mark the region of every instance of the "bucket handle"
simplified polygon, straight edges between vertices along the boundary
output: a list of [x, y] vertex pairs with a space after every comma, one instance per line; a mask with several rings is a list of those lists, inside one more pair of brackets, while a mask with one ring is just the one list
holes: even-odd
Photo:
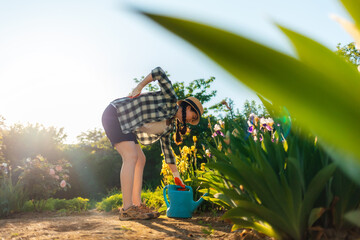
[[170, 206], [169, 202], [168, 202], [166, 194], [166, 190], [168, 187], [168, 185], [164, 187], [163, 192], [164, 199], [167, 206], [168, 208]]

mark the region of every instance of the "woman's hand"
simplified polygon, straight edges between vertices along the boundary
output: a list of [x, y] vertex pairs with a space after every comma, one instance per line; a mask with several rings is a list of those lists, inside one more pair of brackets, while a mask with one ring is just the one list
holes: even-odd
[[153, 81], [152, 75], [150, 74], [148, 74], [144, 79], [144, 80], [139, 83], [133, 90], [129, 95], [128, 97], [133, 98], [134, 98], [140, 95], [141, 92], [144, 87], [148, 84]]
[[[181, 190], [185, 190], [186, 188], [186, 187], [182, 180], [181, 179], [180, 175], [177, 168], [176, 164], [168, 164], [168, 165], [171, 170], [174, 177], [175, 183], [176, 185], [181, 186]], [[178, 190], [180, 190], [179, 188]]]
[[134, 98], [140, 95], [140, 94], [142, 90], [142, 86], [141, 88], [140, 83], [136, 88], [135, 87], [131, 93], [130, 93], [128, 97], [133, 98]]
[[175, 180], [175, 184], [182, 187], [184, 190], [186, 186], [185, 185], [182, 181], [181, 178], [177, 177], [175, 177], [174, 180]]

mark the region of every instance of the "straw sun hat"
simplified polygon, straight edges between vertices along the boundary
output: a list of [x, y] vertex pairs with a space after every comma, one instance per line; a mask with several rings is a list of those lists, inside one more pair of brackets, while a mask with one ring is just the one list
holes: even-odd
[[176, 103], [179, 105], [184, 101], [191, 105], [194, 108], [197, 113], [198, 117], [196, 121], [193, 125], [197, 125], [199, 123], [201, 115], [203, 114], [204, 110], [202, 105], [198, 99], [194, 97], [188, 97], [188, 98], [181, 100], [180, 100]]

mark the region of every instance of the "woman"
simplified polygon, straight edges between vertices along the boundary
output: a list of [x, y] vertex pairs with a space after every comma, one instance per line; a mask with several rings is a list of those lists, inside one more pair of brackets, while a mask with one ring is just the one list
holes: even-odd
[[[120, 174], [121, 189], [123, 196], [123, 206], [120, 210], [120, 220], [144, 219], [149, 219], [158, 217], [160, 213], [152, 211], [141, 202], [142, 178], [146, 159], [144, 154], [137, 141], [144, 145], [148, 145], [160, 140], [161, 147], [166, 162], [172, 171], [176, 184], [184, 186], [177, 169], [174, 155], [170, 143], [170, 136], [173, 130], [176, 120], [176, 128], [175, 143], [180, 144], [182, 140], [181, 135], [186, 133], [187, 129], [186, 123], [194, 125], [198, 124], [203, 113], [203, 108], [198, 99], [191, 97], [178, 101], [176, 94], [169, 79], [161, 68], [157, 67], [133, 90], [129, 97], [121, 98], [114, 100], [110, 104], [105, 110], [102, 117], [102, 122], [107, 136], [122, 158], [123, 162]], [[160, 91], [140, 94], [143, 88], [149, 83], [158, 79]], [[180, 123], [184, 125], [180, 130]]]

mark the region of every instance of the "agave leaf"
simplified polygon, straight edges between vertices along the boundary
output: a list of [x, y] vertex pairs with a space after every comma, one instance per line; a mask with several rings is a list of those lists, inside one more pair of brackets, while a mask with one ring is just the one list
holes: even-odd
[[334, 196], [338, 197], [338, 201], [336, 202], [335, 209], [336, 209], [333, 221], [335, 226], [339, 229], [339, 228], [343, 227], [344, 221], [344, 217], [345, 213], [350, 211], [356, 209], [360, 202], [360, 186], [352, 181], [339, 170], [336, 170], [334, 174], [333, 178], [331, 182], [331, 189]]
[[265, 171], [254, 168], [249, 166], [242, 161], [237, 159], [237, 156], [231, 155], [232, 160], [237, 167], [237, 175], [241, 177], [244, 181], [244, 185], [245, 189], [255, 194], [259, 197], [261, 201], [265, 201], [271, 209], [283, 212], [285, 211], [282, 201], [281, 196], [276, 195], [273, 191], [268, 190], [274, 188], [280, 189], [279, 184], [275, 182], [274, 185], [268, 186], [267, 182], [264, 178]]
[[233, 208], [236, 207], [236, 206], [233, 201], [233, 198], [230, 198], [230, 197], [226, 195], [221, 193], [218, 193], [214, 195], [215, 198], [225, 203]]
[[358, 227], [360, 227], [360, 210], [355, 210], [350, 212], [349, 212], [345, 214], [345, 219], [347, 220], [353, 224]]
[[346, 9], [350, 14], [355, 21], [355, 22], [357, 26], [359, 30], [360, 28], [360, 2], [357, 0], [341, 0], [341, 2], [345, 7]]
[[315, 208], [311, 210], [309, 217], [308, 223], [308, 227], [311, 227], [315, 222], [317, 220], [322, 216], [325, 211], [325, 208], [321, 207], [319, 208]]
[[[335, 81], [329, 81], [328, 75], [296, 59], [229, 32], [186, 20], [144, 13], [147, 16], [195, 46], [239, 80], [255, 91], [278, 105], [284, 104], [299, 122], [311, 129], [329, 145], [336, 146], [336, 150], [341, 149], [352, 157], [343, 159], [343, 161], [349, 162], [360, 175], [360, 149], [357, 145], [357, 134], [360, 130], [360, 124], [349, 124], [360, 118], [360, 111], [358, 98], [349, 100], [347, 96], [347, 92], [343, 91], [343, 84]], [[352, 92], [359, 93], [360, 89], [356, 86], [352, 86]], [[360, 184], [360, 177], [351, 176]], [[357, 81], [354, 79], [346, 79], [351, 83]], [[342, 126], [342, 128], [337, 128], [333, 126]], [[356, 161], [350, 162], [351, 158]]]
[[353, 90], [354, 86], [356, 89], [360, 88], [360, 75], [356, 68], [334, 52], [317, 42], [309, 38], [284, 27], [280, 26], [279, 27], [292, 42], [301, 61], [311, 67], [315, 70], [319, 71], [327, 77], [328, 81], [326, 87], [336, 87], [336, 90], [341, 92], [347, 96], [344, 100], [347, 100], [351, 104], [354, 100], [358, 102], [360, 101], [360, 96]]
[[217, 163], [209, 163], [205, 165], [209, 167], [210, 168], [216, 169], [219, 171], [223, 174], [227, 176], [233, 180], [239, 182], [239, 186], [240, 184], [242, 179], [240, 175], [239, 176], [238, 171], [228, 164], [219, 162], [215, 162]]
[[221, 199], [213, 198], [206, 196], [204, 196], [203, 199], [209, 201], [225, 208], [225, 209], [229, 209], [233, 208], [233, 205], [228, 203]]
[[[325, 47], [309, 38], [290, 30], [280, 26], [280, 28], [288, 37], [291, 40], [295, 47], [300, 59], [311, 67], [318, 70], [328, 77], [328, 79], [336, 83], [337, 90], [342, 92], [343, 94], [349, 101], [348, 105], [351, 105], [352, 101], [360, 102], [360, 95], [352, 89], [360, 89], [360, 75], [356, 68], [355, 68], [333, 52]], [[354, 161], [351, 155], [344, 161], [346, 154], [341, 154], [341, 156], [336, 155], [336, 152], [330, 151], [329, 152], [340, 167], [345, 170], [349, 169], [358, 170], [351, 175], [356, 180], [360, 174], [360, 161]], [[353, 122], [349, 122], [350, 125], [357, 124], [356, 119], [352, 119]], [[358, 143], [353, 142], [355, 148]], [[358, 37], [360, 37], [360, 32], [358, 32]], [[337, 128], [341, 131], [342, 131], [342, 128]]]
[[283, 216], [260, 205], [246, 201], [240, 201], [238, 207], [231, 209], [225, 213], [222, 217], [224, 219], [231, 219], [231, 220], [242, 217], [246, 217], [250, 219], [254, 218], [260, 220], [258, 221], [263, 221], [268, 222], [272, 226], [280, 231], [289, 235], [295, 239], [300, 239], [300, 235], [298, 229], [296, 229], [290, 224], [292, 223], [288, 221]]
[[[300, 211], [299, 207], [302, 201], [302, 193], [303, 188], [302, 186], [303, 178], [300, 172], [300, 168], [297, 160], [293, 158], [289, 157], [287, 165], [289, 186], [291, 187], [291, 195], [293, 199], [294, 209], [291, 209], [295, 212], [296, 211]], [[299, 212], [295, 216], [300, 216], [298, 214]]]
[[334, 173], [336, 169], [336, 165], [332, 163], [320, 170], [312, 180], [309, 185], [307, 190], [304, 196], [303, 204], [301, 210], [301, 219], [300, 217], [302, 227], [306, 225], [306, 221], [308, 221], [308, 217], [315, 201], [328, 181], [329, 179]]
[[255, 230], [268, 236], [279, 240], [283, 239], [282, 235], [270, 226], [254, 221], [248, 221], [244, 219], [238, 218], [232, 218], [231, 220], [234, 224], [232, 227], [231, 231], [235, 231], [244, 228], [248, 228], [255, 229]]

